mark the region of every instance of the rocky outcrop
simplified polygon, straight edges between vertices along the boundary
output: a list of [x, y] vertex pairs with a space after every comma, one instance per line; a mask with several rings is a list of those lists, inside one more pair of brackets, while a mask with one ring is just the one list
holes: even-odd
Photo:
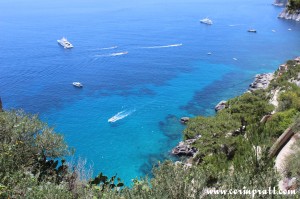
[[180, 119], [181, 123], [185, 124], [191, 119], [188, 117], [183, 117]]
[[182, 156], [186, 156], [191, 157], [189, 156], [194, 156], [195, 153], [196, 155], [197, 150], [196, 148], [191, 146], [197, 139], [201, 138], [200, 134], [198, 137], [197, 135], [197, 137], [193, 139], [189, 139], [184, 141], [179, 142], [179, 143], [174, 149], [173, 147], [172, 153], [173, 155]]
[[226, 104], [227, 102], [223, 100], [219, 102], [215, 107], [215, 111], [217, 112], [226, 108]]
[[255, 76], [255, 78], [254, 82], [249, 85], [249, 89], [247, 90], [251, 91], [254, 91], [260, 89], [266, 89], [269, 85], [272, 79], [274, 78], [274, 74], [272, 73], [267, 73], [265, 74], [259, 74]]
[[300, 21], [300, 10], [299, 10], [292, 12], [288, 11], [286, 8], [279, 14], [278, 18], [286, 19], [287, 20], [291, 20]]

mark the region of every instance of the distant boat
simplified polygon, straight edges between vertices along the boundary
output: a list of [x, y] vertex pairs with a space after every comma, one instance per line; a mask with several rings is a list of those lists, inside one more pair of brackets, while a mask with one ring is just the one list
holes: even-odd
[[66, 49], [73, 48], [73, 46], [65, 37], [61, 38], [63, 39], [57, 40], [58, 43]]
[[203, 18], [205, 19], [201, 19], [200, 22], [208, 25], [212, 25], [213, 24], [212, 20], [208, 18]]
[[272, 30], [272, 32], [276, 32], [276, 30]]
[[254, 29], [249, 29], [248, 32], [254, 33], [258, 32]]
[[293, 29], [289, 28], [288, 30], [291, 31]]
[[211, 55], [213, 53], [209, 52], [208, 51], [207, 55]]
[[233, 58], [233, 60], [237, 61], [238, 59], [237, 58]]
[[80, 82], [73, 82], [73, 84], [72, 82], [73, 86], [80, 88], [84, 87], [83, 86]]

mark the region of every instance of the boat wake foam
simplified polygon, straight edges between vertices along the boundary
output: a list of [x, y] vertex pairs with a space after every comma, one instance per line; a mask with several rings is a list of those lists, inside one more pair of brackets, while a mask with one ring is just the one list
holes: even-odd
[[130, 115], [137, 110], [134, 109], [132, 110], [125, 110], [117, 113], [117, 114], [110, 118], [108, 120], [109, 123], [112, 123], [125, 118], [126, 117]]
[[160, 46], [154, 46], [146, 47], [142, 47], [140, 48], [149, 49], [154, 49], [165, 48], [178, 47], [184, 45], [181, 43], [179, 44], [175, 44]]
[[124, 55], [128, 54], [127, 50], [126, 52], [120, 52], [116, 53], [106, 54], [95, 55], [95, 57], [112, 57]]
[[98, 49], [101, 50], [109, 50], [118, 48], [118, 46], [111, 46], [113, 47], [100, 48]]

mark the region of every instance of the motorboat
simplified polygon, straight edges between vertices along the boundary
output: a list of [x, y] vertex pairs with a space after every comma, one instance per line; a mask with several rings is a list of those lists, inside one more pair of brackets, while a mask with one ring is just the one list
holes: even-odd
[[109, 123], [112, 123], [117, 121], [118, 119], [118, 117], [114, 116], [109, 119], [108, 120]]
[[208, 25], [212, 25], [213, 24], [212, 20], [208, 18], [203, 18], [205, 19], [201, 19], [200, 22]]
[[73, 46], [65, 37], [61, 38], [63, 39], [57, 40], [58, 43], [66, 49], [73, 48]]
[[248, 32], [254, 33], [258, 32], [254, 29], [249, 29]]
[[80, 82], [73, 82], [73, 84], [72, 82], [73, 86], [80, 88], [84, 87], [83, 86]]

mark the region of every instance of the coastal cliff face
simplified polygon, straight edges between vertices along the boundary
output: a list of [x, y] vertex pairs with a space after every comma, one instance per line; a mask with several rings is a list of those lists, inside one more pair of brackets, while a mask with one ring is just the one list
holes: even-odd
[[274, 4], [272, 5], [279, 6], [285, 6], [285, 9], [279, 14], [278, 18], [280, 18], [290, 20], [300, 21], [300, 14], [299, 3], [295, 3], [294, 1], [290, 0], [275, 0]]
[[290, 20], [300, 21], [300, 10], [293, 12], [288, 11], [288, 9], [286, 8], [279, 14], [278, 18], [280, 18]]

